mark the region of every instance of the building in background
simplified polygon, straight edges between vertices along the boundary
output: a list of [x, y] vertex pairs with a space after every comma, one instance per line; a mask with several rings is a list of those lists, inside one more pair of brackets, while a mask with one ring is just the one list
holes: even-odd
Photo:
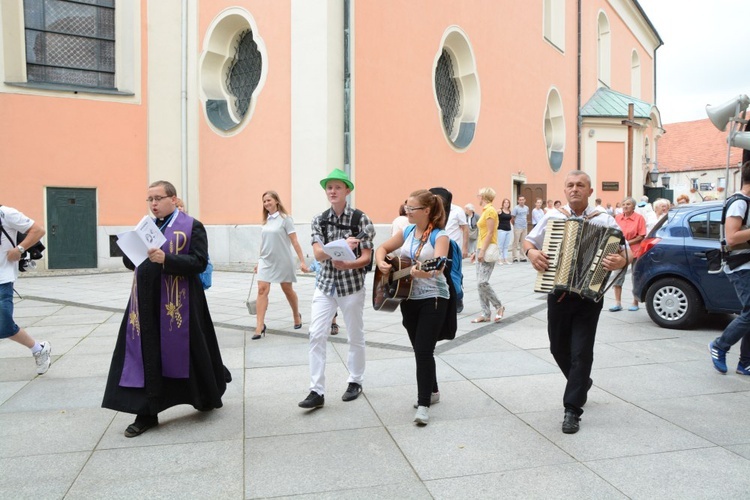
[[670, 176], [670, 184], [674, 190], [675, 197], [685, 193], [694, 202], [699, 202], [706, 198], [722, 199], [726, 193], [732, 194], [741, 188], [740, 168], [742, 161], [743, 150], [735, 147], [730, 148], [729, 176], [727, 178], [727, 132], [718, 130], [707, 117], [706, 119], [664, 125], [665, 133], [659, 144], [658, 170], [663, 173], [667, 171]]
[[212, 259], [218, 264], [257, 260], [261, 218], [261, 193], [276, 189], [295, 218], [303, 247], [309, 252], [309, 219], [327, 205], [318, 181], [336, 166], [349, 170], [356, 186], [351, 201], [386, 228], [411, 190], [441, 185], [450, 189], [459, 205], [474, 201], [477, 189], [490, 184], [501, 198], [561, 198], [564, 173], [578, 167], [591, 173], [596, 196], [614, 204], [627, 194], [640, 195], [663, 127], [655, 101], [654, 53], [663, 42], [636, 0], [546, 0], [542, 2], [415, 0], [236, 0], [94, 0], [86, 1], [3, 0], [0, 4], [0, 110], [0, 145], [4, 174], [0, 202], [20, 207], [47, 227], [47, 268], [120, 267], [114, 235], [133, 226], [146, 212], [145, 186], [158, 178], [173, 181], [191, 213], [208, 225]]

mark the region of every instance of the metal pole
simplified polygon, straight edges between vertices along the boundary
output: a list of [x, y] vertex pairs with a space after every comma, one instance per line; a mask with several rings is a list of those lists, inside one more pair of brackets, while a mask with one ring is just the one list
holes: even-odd
[[633, 158], [633, 126], [632, 124], [634, 120], [634, 104], [629, 102], [628, 107], [628, 141], [627, 164], [627, 197], [632, 197], [632, 180]]

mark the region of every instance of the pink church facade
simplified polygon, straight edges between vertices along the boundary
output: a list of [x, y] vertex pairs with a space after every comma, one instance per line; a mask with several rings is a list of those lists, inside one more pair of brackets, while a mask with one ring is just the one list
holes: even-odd
[[[356, 187], [350, 200], [375, 220], [382, 240], [401, 203], [413, 190], [441, 185], [453, 191], [455, 204], [474, 202], [478, 188], [492, 186], [500, 198], [535, 197], [561, 199], [564, 173], [580, 167], [591, 175], [596, 196], [613, 204], [629, 193], [640, 195], [663, 129], [655, 104], [654, 55], [662, 40], [635, 0], [548, 0], [544, 2], [347, 0], [161, 1], [101, 0], [94, 13], [88, 6], [72, 5], [69, 11], [34, 10], [33, 2], [11, 1], [0, 3], [1, 49], [0, 114], [6, 118], [0, 126], [4, 181], [0, 189], [0, 202], [19, 208], [48, 227], [48, 268], [120, 266], [113, 241], [117, 233], [130, 228], [146, 213], [146, 185], [162, 178], [174, 182], [189, 211], [209, 227], [212, 259], [217, 263], [248, 262], [257, 258], [263, 191], [276, 190], [294, 217], [307, 254], [310, 217], [327, 206], [319, 181], [334, 167], [349, 170]], [[627, 108], [633, 103], [632, 140], [628, 141]], [[81, 54], [94, 43], [99, 55]]]

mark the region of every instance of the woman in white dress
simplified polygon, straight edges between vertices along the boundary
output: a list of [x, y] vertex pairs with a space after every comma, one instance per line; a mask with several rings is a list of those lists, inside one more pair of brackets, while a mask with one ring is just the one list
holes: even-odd
[[268, 295], [271, 283], [279, 283], [291, 307], [293, 315], [294, 329], [300, 329], [302, 325], [302, 319], [298, 306], [298, 298], [291, 284], [296, 281], [295, 266], [290, 246], [294, 248], [300, 263], [300, 269], [304, 272], [309, 272], [309, 268], [305, 263], [303, 254], [297, 238], [296, 231], [293, 220], [283, 206], [277, 193], [273, 191], [267, 191], [262, 195], [263, 209], [263, 221], [259, 262], [255, 268], [258, 284], [257, 307], [257, 321], [255, 333], [251, 340], [256, 340], [265, 335], [266, 327], [264, 321], [268, 303]]

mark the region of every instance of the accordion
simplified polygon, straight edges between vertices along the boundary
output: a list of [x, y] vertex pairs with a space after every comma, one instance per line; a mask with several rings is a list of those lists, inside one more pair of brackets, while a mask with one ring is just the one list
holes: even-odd
[[605, 226], [597, 225], [581, 218], [571, 218], [567, 219], [548, 219], [542, 251], [549, 257], [549, 268], [538, 274], [534, 290], [537, 292], [550, 293], [561, 291], [575, 294], [596, 301], [600, 300], [609, 287], [607, 285], [611, 272], [603, 268], [602, 261], [605, 256], [619, 251], [623, 236], [620, 230]]

